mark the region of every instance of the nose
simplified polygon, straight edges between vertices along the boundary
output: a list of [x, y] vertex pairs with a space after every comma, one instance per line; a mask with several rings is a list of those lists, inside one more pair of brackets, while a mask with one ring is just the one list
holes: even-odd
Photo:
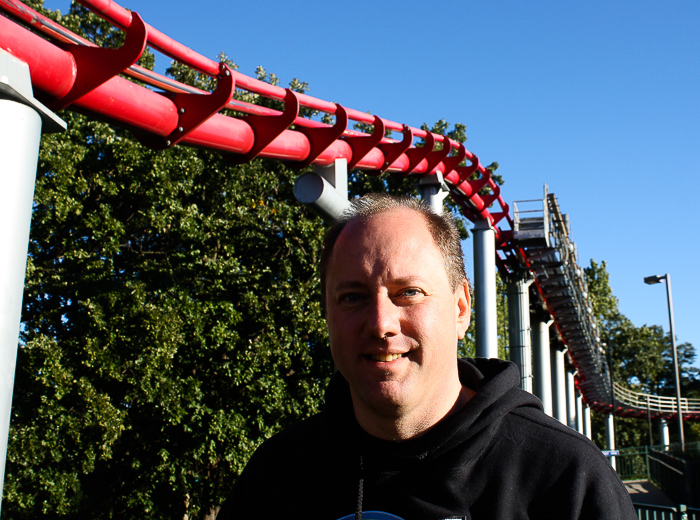
[[394, 336], [400, 333], [400, 310], [391, 299], [386, 295], [379, 294], [374, 299], [371, 305], [368, 306], [367, 327], [369, 334], [374, 337], [381, 338], [386, 338]]

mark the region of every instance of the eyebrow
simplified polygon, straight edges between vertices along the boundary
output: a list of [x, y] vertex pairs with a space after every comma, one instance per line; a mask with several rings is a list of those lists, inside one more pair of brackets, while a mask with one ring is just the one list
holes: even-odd
[[[425, 278], [418, 276], [406, 276], [395, 279], [388, 280], [387, 284], [391, 286], [397, 285], [402, 286], [425, 285], [429, 283]], [[368, 284], [364, 282], [353, 280], [349, 280], [345, 281], [341, 281], [331, 287], [331, 290], [339, 290], [363, 288], [374, 284]]]

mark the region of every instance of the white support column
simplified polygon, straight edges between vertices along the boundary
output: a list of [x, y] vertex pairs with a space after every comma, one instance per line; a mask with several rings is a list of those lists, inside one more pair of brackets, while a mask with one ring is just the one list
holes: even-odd
[[323, 218], [334, 220], [349, 206], [347, 187], [347, 159], [337, 159], [334, 164], [326, 167], [314, 165], [313, 172], [304, 174], [297, 179], [294, 186], [294, 194], [298, 201], [309, 205]]
[[583, 435], [592, 440], [591, 412], [590, 407], [584, 404], [583, 411]]
[[563, 424], [567, 424], [566, 385], [565, 354], [565, 349], [560, 349], [557, 345], [552, 345], [551, 350], [551, 365], [553, 397], [553, 416]]
[[497, 327], [497, 318], [495, 258], [495, 233], [489, 222], [484, 220], [478, 220], [473, 228], [474, 244], [474, 274], [475, 294], [474, 298], [475, 318], [476, 352], [477, 357], [498, 358]]
[[445, 198], [449, 193], [447, 186], [445, 185], [442, 172], [438, 172], [434, 175], [432, 175], [422, 178], [416, 185], [422, 200], [428, 204], [436, 214], [442, 214], [444, 209], [443, 202]]
[[584, 419], [583, 410], [584, 408], [582, 395], [578, 392], [576, 392], [576, 429], [580, 434], [584, 435]]
[[[614, 418], [612, 414], [608, 414], [606, 421], [607, 447], [608, 451], [612, 451], [616, 450], [615, 437]], [[609, 459], [612, 467], [616, 470], [616, 460], [615, 456], [610, 456]]]
[[20, 322], [35, 180], [43, 121], [48, 131], [65, 130], [65, 124], [34, 98], [28, 66], [5, 51], [0, 50], [0, 498], [2, 493], [6, 461]]
[[509, 338], [509, 359], [518, 366], [521, 376], [521, 382], [520, 387], [527, 392], [533, 393], [533, 378], [529, 298], [529, 287], [533, 281], [528, 272], [524, 271], [515, 275], [507, 281], [507, 291]]
[[567, 369], [566, 372], [566, 424], [571, 428], [575, 430], [577, 429], [576, 413], [577, 409], [575, 390], [574, 373], [571, 369]]
[[660, 435], [662, 445], [665, 447], [667, 451], [670, 446], [670, 436], [668, 423], [666, 419], [660, 419], [659, 429]]
[[552, 364], [550, 352], [549, 327], [553, 322], [550, 316], [543, 311], [534, 314], [534, 322], [532, 326], [533, 370], [533, 389], [534, 393], [542, 402], [545, 414], [554, 417], [553, 406], [553, 391]]

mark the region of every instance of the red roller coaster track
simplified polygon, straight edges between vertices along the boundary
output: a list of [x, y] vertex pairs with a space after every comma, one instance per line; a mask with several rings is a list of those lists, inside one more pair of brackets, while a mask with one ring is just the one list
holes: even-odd
[[[423, 177], [440, 172], [465, 217], [472, 221], [486, 220], [495, 230], [498, 265], [506, 272], [527, 264], [528, 253], [513, 240], [514, 222], [490, 171], [481, 165], [478, 158], [460, 143], [448, 138], [253, 79], [199, 54], [145, 23], [138, 14], [127, 10], [110, 0], [78, 0], [81, 4], [122, 30], [126, 36], [124, 44], [118, 49], [103, 48], [75, 34], [16, 0], [0, 0], [0, 8], [7, 16], [0, 16], [0, 47], [29, 65], [35, 97], [54, 110], [69, 107], [132, 130], [152, 147], [161, 148], [182, 144], [212, 149], [231, 156], [233, 162], [247, 162], [258, 156], [293, 162], [302, 167], [312, 164], [330, 165], [337, 159], [347, 159], [349, 167], [371, 172]], [[147, 45], [189, 67], [216, 80], [216, 88], [209, 93], [135, 65]], [[611, 409], [609, 386], [589, 361], [590, 354], [597, 356], [596, 345], [586, 345], [578, 350], [569, 345], [573, 361], [578, 369], [577, 383], [589, 404], [605, 413]], [[237, 89], [281, 102], [284, 107], [281, 111], [233, 99]], [[335, 116], [334, 125], [299, 116], [301, 106]], [[632, 403], [629, 407], [616, 407], [616, 415], [645, 416], [649, 411]], [[373, 126], [372, 134], [349, 129], [349, 121]], [[222, 114], [222, 109], [231, 109], [241, 117]], [[699, 419], [700, 412], [692, 412], [684, 419]], [[663, 410], [659, 416], [672, 417], [674, 412]], [[394, 132], [401, 135], [400, 139], [387, 138]]]
[[[72, 107], [149, 136], [153, 146], [172, 146], [178, 143], [209, 148], [236, 155], [241, 162], [259, 156], [307, 164], [330, 165], [335, 159], [346, 158], [349, 167], [369, 171], [420, 176], [441, 172], [466, 218], [488, 220], [495, 229], [499, 248], [505, 247], [510, 234], [497, 225], [503, 219], [511, 224], [508, 207], [490, 173], [462, 144], [442, 136], [301, 94], [251, 78], [198, 54], [145, 23], [138, 14], [130, 12], [110, 0], [80, 0], [82, 4], [126, 32], [126, 41], [120, 49], [103, 49], [74, 34], [16, 0], [3, 0], [1, 7], [13, 17], [58, 43], [60, 47], [6, 18], [0, 18], [0, 46], [28, 64], [37, 97], [52, 109]], [[146, 45], [217, 80], [217, 88], [209, 94], [135, 65]], [[282, 112], [231, 99], [236, 88], [284, 102]], [[300, 106], [335, 115], [334, 126], [299, 116]], [[348, 120], [373, 125], [373, 134], [347, 130]], [[225, 107], [249, 115], [239, 118], [218, 113]], [[163, 92], [156, 92], [119, 76], [129, 76]], [[395, 140], [385, 137], [386, 131], [403, 133], [402, 140]], [[413, 139], [422, 139], [425, 146], [416, 146]], [[465, 159], [472, 164], [463, 167]]]

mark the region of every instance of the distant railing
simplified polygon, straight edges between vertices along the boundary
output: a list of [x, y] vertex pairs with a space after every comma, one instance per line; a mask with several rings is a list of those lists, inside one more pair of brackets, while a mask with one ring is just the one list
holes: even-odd
[[[618, 474], [623, 481], [648, 480], [652, 482], [668, 496], [672, 503], [689, 505], [694, 508], [700, 507], [700, 446], [700, 442], [686, 443], [684, 451], [680, 444], [631, 447], [616, 450], [615, 465]], [[681, 517], [657, 516], [647, 518], [683, 518]], [[698, 515], [696, 519], [700, 520], [700, 509], [692, 509]]]
[[700, 520], [700, 509], [690, 508], [683, 505], [676, 507], [671, 507], [659, 506], [647, 504], [637, 503], [633, 504], [639, 520]]
[[[666, 397], [655, 395], [633, 392], [616, 383], [614, 385], [615, 399], [620, 402], [638, 409], [645, 409], [650, 412], [671, 413], [676, 413], [677, 409], [676, 397]], [[696, 412], [700, 411], [700, 399], [695, 399], [681, 398], [681, 408], [683, 412]]]

